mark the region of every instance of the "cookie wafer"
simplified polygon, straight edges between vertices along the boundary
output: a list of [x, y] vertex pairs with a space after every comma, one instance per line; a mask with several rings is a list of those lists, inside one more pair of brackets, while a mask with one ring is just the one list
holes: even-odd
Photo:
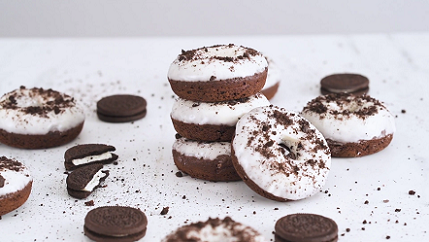
[[136, 241], [145, 236], [148, 222], [146, 215], [138, 209], [130, 207], [118, 206], [106, 206], [104, 207], [100, 207], [92, 210], [85, 216], [84, 232], [86, 236], [95, 241], [128, 242]]
[[338, 227], [335, 221], [329, 218], [320, 215], [312, 214], [307, 214], [304, 213], [300, 214], [292, 214], [281, 218], [276, 222], [275, 227], [275, 242], [336, 242], [338, 239]]

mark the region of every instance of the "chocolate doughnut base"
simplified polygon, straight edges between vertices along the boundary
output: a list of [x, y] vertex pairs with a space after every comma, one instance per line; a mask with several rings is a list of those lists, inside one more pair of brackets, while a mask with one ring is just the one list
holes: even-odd
[[230, 142], [234, 134], [235, 130], [235, 126], [219, 125], [213, 125], [207, 124], [201, 125], [189, 123], [185, 123], [178, 120], [172, 118], [173, 125], [175, 129], [180, 135], [184, 137], [192, 140], [203, 141], [216, 141], [221, 142], [223, 141]]
[[272, 86], [265, 89], [262, 89], [261, 91], [264, 96], [269, 100], [273, 98], [277, 92], [280, 84], [280, 82], [277, 82], [276, 84]]
[[63, 132], [56, 131], [41, 135], [24, 134], [12, 133], [8, 132], [0, 128], [0, 143], [13, 147], [17, 148], [26, 149], [40, 149], [56, 147], [70, 142], [76, 138], [83, 129], [84, 121], [75, 127]]
[[195, 157], [183, 155], [175, 150], [173, 150], [173, 158], [175, 163], [179, 170], [183, 171], [189, 175], [194, 178], [210, 181], [237, 181], [241, 180], [240, 176], [237, 173], [232, 163], [230, 156], [226, 155], [221, 155], [212, 160], [203, 159]]
[[31, 192], [32, 185], [32, 181], [30, 181], [23, 189], [15, 192], [11, 194], [0, 196], [0, 216], [8, 213], [18, 208], [24, 204], [28, 198]]
[[359, 157], [376, 153], [382, 150], [388, 146], [393, 138], [393, 134], [390, 134], [382, 138], [369, 140], [362, 140], [357, 143], [339, 143], [330, 139], [326, 139], [326, 140], [331, 151], [332, 157], [344, 157], [342, 158], [351, 157]]
[[254, 95], [262, 89], [266, 81], [267, 73], [267, 69], [264, 71], [248, 77], [221, 80], [205, 81], [185, 81], [168, 79], [172, 89], [175, 94], [184, 99], [195, 101], [210, 102], [215, 102], [239, 99]]

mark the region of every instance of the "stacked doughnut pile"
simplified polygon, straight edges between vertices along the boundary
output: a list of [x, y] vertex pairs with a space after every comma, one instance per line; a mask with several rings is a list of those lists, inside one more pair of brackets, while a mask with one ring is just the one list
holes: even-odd
[[176, 166], [182, 171], [195, 178], [212, 181], [230, 181], [241, 180], [234, 167], [231, 160], [231, 140], [235, 132], [236, 124], [240, 118], [254, 108], [271, 105], [268, 99], [260, 92], [266, 81], [268, 69], [267, 59], [259, 52], [250, 48], [230, 44], [210, 46], [182, 52], [172, 63], [168, 72], [168, 78], [172, 89], [178, 97], [173, 105], [171, 116], [174, 127], [177, 132], [176, 140], [173, 146], [173, 156]]

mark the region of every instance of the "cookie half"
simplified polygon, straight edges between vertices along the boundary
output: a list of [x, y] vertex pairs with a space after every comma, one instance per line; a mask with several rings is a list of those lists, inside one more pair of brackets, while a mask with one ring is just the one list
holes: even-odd
[[64, 155], [65, 162], [64, 163], [66, 170], [73, 170], [79, 167], [95, 163], [100, 163], [107, 164], [117, 160], [118, 156], [112, 152], [116, 150], [114, 146], [102, 144], [84, 144], [82, 145], [78, 145], [71, 148], [66, 151]]
[[335, 221], [329, 218], [320, 215], [314, 214], [307, 214], [303, 213], [301, 214], [292, 214], [281, 218], [276, 222], [275, 227], [275, 242], [291, 242], [289, 241], [298, 242], [336, 242], [338, 239], [338, 227]]
[[124, 95], [114, 95], [108, 96], [103, 98], [97, 102], [97, 115], [100, 120], [108, 122], [116, 123], [125, 122], [129, 122], [141, 119], [146, 116], [146, 110], [147, 104], [146, 100], [142, 97], [134, 95], [122, 94]]
[[102, 171], [103, 165], [98, 163], [93, 164], [81, 167], [69, 174], [66, 180], [68, 194], [73, 197], [81, 199], [88, 197], [96, 188], [100, 186], [100, 183], [106, 179], [109, 175], [109, 171]]
[[92, 210], [85, 216], [84, 232], [86, 236], [95, 241], [128, 242], [136, 241], [144, 237], [146, 233], [148, 221], [146, 215], [138, 209], [124, 206], [106, 206], [104, 207], [100, 207]]

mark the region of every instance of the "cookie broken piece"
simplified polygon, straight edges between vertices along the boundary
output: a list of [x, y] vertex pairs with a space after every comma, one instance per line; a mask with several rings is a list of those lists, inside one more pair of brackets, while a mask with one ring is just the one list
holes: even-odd
[[116, 150], [114, 146], [101, 144], [86, 144], [82, 145], [78, 145], [71, 148], [66, 151], [64, 156], [65, 160], [64, 164], [67, 171], [68, 170], [73, 170], [79, 167], [95, 163], [100, 163], [107, 164], [117, 160], [118, 156], [112, 152]]
[[96, 188], [100, 186], [100, 183], [106, 179], [109, 175], [109, 170], [102, 170], [103, 166], [102, 164], [97, 163], [81, 167], [69, 174], [66, 180], [67, 186], [67, 190], [69, 195], [76, 198], [81, 199], [88, 197]]
[[140, 210], [135, 208], [122, 206], [107, 206], [103, 207], [99, 207], [89, 211], [85, 218], [84, 230], [84, 234], [91, 239], [96, 241], [127, 242], [137, 241], [145, 236], [148, 222], [146, 215]]

